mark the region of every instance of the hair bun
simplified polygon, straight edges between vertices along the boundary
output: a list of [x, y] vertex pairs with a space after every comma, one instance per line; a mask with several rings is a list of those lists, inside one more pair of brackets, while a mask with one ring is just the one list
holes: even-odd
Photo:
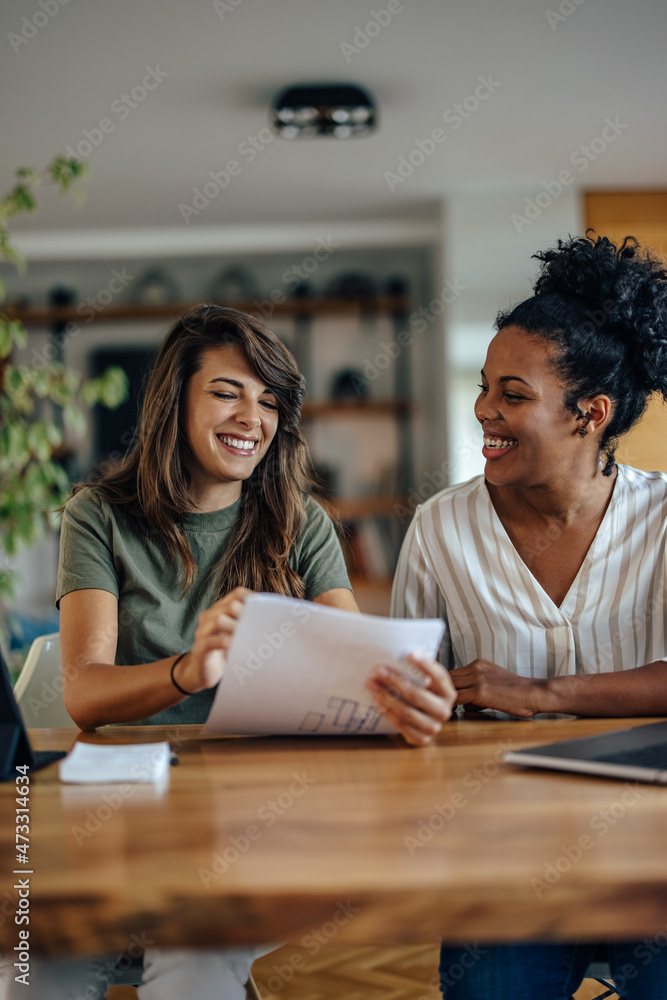
[[574, 300], [584, 307], [588, 319], [599, 331], [620, 338], [631, 350], [631, 362], [643, 372], [643, 381], [649, 391], [667, 391], [667, 274], [663, 262], [642, 251], [636, 238], [628, 235], [618, 247], [607, 237], [595, 237], [590, 229], [586, 236], [558, 241], [557, 247], [533, 255], [543, 262], [534, 290], [536, 296], [556, 295], [570, 301]]

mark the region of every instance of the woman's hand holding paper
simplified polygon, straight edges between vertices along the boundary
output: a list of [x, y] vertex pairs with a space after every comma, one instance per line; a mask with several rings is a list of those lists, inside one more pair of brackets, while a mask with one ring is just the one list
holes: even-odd
[[231, 643], [238, 620], [242, 612], [245, 599], [252, 591], [238, 586], [199, 615], [198, 624], [192, 649], [177, 669], [177, 680], [184, 689], [192, 693], [215, 686], [222, 678], [226, 663], [226, 655]]
[[373, 675], [367, 683], [377, 707], [383, 715], [401, 734], [408, 744], [419, 746], [431, 744], [451, 715], [456, 699], [456, 691], [446, 669], [439, 662], [420, 654], [412, 654], [408, 657], [410, 664], [423, 675], [423, 682], [415, 681], [393, 668], [383, 665], [376, 667]]

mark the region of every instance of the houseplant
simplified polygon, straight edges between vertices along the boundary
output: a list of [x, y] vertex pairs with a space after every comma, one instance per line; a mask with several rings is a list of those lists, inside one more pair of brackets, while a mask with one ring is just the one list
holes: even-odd
[[[18, 578], [9, 561], [22, 548], [34, 545], [54, 523], [55, 510], [63, 504], [69, 492], [70, 482], [57, 457], [69, 436], [81, 434], [86, 428], [85, 407], [98, 403], [110, 408], [124, 401], [127, 391], [125, 374], [120, 368], [110, 368], [99, 378], [84, 380], [81, 374], [54, 360], [39, 366], [12, 362], [13, 351], [27, 344], [27, 332], [20, 320], [4, 313], [2, 307], [5, 297], [4, 283], [0, 282], [0, 638], [6, 638], [12, 601], [17, 592]], [[36, 210], [36, 188], [45, 183], [55, 184], [61, 192], [78, 193], [77, 183], [85, 173], [85, 165], [76, 160], [58, 156], [42, 171], [25, 168], [17, 169], [15, 186], [0, 202], [0, 258], [24, 270], [25, 262], [11, 241], [8, 224], [18, 214]]]

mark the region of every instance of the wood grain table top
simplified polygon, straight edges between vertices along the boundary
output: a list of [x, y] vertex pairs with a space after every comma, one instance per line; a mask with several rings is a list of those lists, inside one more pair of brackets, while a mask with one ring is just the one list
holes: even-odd
[[[30, 783], [30, 940], [32, 948], [54, 954], [125, 950], [134, 936], [166, 946], [208, 946], [289, 940], [331, 925], [341, 945], [449, 941], [565, 940], [575, 938], [641, 938], [667, 929], [667, 788], [521, 768], [500, 762], [502, 751], [653, 721], [648, 719], [497, 722], [465, 718], [449, 722], [435, 747], [411, 750], [397, 738], [200, 738], [200, 727], [110, 727], [85, 735], [72, 730], [34, 730], [31, 735], [35, 749], [68, 749], [77, 738], [96, 743], [168, 740], [180, 759], [162, 792], [151, 785], [62, 785], [55, 764], [34, 774]], [[19, 902], [15, 840], [14, 785], [1, 784], [0, 839], [0, 948], [12, 948], [18, 939], [14, 915]]]

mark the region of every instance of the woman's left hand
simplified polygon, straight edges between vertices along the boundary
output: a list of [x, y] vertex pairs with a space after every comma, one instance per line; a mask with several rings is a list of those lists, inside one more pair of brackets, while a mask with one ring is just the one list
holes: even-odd
[[428, 657], [411, 653], [407, 659], [424, 675], [425, 685], [416, 683], [395, 669], [383, 665], [376, 667], [372, 676], [367, 682], [368, 689], [372, 692], [375, 704], [384, 717], [397, 729], [409, 744], [419, 746], [430, 744], [441, 730], [443, 723], [449, 719], [456, 701], [456, 691], [445, 668], [438, 662]]

